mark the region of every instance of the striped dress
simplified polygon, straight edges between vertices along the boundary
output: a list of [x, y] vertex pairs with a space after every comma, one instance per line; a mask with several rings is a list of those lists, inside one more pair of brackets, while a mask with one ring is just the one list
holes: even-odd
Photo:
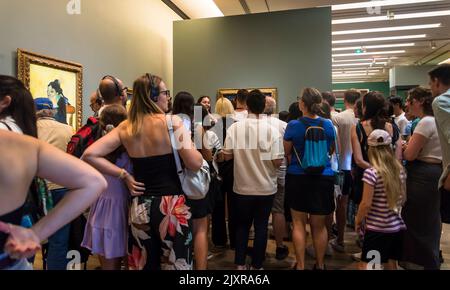
[[[406, 229], [406, 226], [400, 214], [389, 208], [384, 184], [381, 176], [378, 176], [376, 169], [370, 168], [365, 170], [364, 175], [362, 180], [367, 184], [374, 187], [374, 193], [371, 207], [366, 219], [365, 229], [370, 231], [382, 233], [395, 233]], [[404, 183], [406, 179], [405, 173], [402, 170], [400, 177], [402, 183]]]

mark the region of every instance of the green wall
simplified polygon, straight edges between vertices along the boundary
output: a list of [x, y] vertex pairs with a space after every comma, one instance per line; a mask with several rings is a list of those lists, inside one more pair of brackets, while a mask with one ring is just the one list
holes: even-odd
[[174, 85], [175, 93], [182, 90], [187, 90], [197, 97], [201, 95], [210, 95], [214, 100], [219, 88], [247, 88], [256, 87], [265, 88], [274, 87], [278, 89], [279, 109], [286, 110], [290, 103], [294, 102], [302, 88], [310, 86], [316, 87], [321, 90], [331, 90], [331, 13], [330, 8], [309, 9], [203, 19], [174, 22]]
[[[345, 83], [333, 84], [333, 90], [346, 90], [354, 88], [355, 89], [368, 89], [371, 91], [379, 91], [383, 93], [386, 98], [390, 95], [390, 89], [389, 82], [366, 82], [364, 83]], [[343, 107], [343, 101], [337, 101], [336, 104], [336, 108], [342, 109]]]

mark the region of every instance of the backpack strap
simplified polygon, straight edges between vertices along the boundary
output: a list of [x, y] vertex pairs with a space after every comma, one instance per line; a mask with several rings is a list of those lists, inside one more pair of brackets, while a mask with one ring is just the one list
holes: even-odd
[[302, 163], [300, 159], [297, 151], [294, 144], [293, 145], [293, 149], [297, 160], [301, 168], [302, 166], [303, 168]]

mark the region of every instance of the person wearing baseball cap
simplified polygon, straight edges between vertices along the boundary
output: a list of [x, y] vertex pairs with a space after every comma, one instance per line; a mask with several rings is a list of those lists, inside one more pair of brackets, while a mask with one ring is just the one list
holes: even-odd
[[369, 160], [371, 167], [365, 170], [363, 178], [363, 195], [355, 221], [355, 228], [356, 232], [364, 231], [364, 239], [361, 260], [360, 269], [369, 269], [368, 264], [366, 264], [372, 260], [371, 251], [376, 251], [380, 254], [381, 260], [381, 264], [374, 266], [378, 269], [382, 269], [393, 270], [397, 269], [397, 261], [401, 259], [403, 240], [403, 235], [406, 228], [405, 224], [400, 214], [400, 209], [406, 198], [405, 187], [406, 175], [401, 163], [395, 156], [392, 146], [392, 138], [388, 131], [377, 129], [370, 134], [367, 141], [369, 147], [368, 152]]
[[[35, 102], [37, 121], [38, 139], [42, 140], [52, 145], [65, 152], [68, 144], [73, 134], [73, 130], [71, 126], [56, 121], [55, 116], [57, 112], [53, 105], [52, 101], [48, 98], [37, 98], [33, 101]], [[47, 268], [50, 270], [66, 270], [67, 261], [66, 256], [68, 250], [69, 234], [70, 226], [66, 225], [50, 237], [48, 241]], [[47, 181], [48, 190], [50, 191], [53, 200], [54, 206], [65, 196], [67, 189], [62, 186]]]

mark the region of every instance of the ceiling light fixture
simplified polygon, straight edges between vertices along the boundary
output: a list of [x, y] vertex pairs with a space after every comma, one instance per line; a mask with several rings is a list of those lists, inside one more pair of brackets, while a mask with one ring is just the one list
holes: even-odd
[[395, 14], [389, 10], [386, 15], [382, 16], [378, 16], [362, 17], [354, 18], [340, 19], [332, 20], [332, 25], [343, 24], [355, 23], [372, 22], [378, 21], [397, 20], [419, 18], [437, 17], [450, 15], [450, 10], [441, 10], [443, 11], [421, 12], [417, 13]]
[[448, 59], [443, 61], [439, 63], [439, 65], [448, 63], [449, 65], [450, 63], [450, 58], [448, 58]]
[[381, 60], [398, 59], [398, 57], [377, 57], [375, 58], [366, 58], [352, 59], [338, 60], [334, 60], [333, 58], [332, 62], [336, 63], [343, 62], [350, 62], [367, 61], [373, 61], [375, 59], [377, 61]]
[[362, 29], [351, 30], [335, 31], [332, 32], [332, 35], [339, 35], [356, 34], [371, 33], [378, 32], [399, 31], [409, 30], [428, 29], [441, 27], [441, 23], [433, 23], [435, 24], [414, 25], [401, 26], [387, 27], [376, 28]]
[[424, 3], [435, 2], [444, 1], [442, 0], [407, 0], [409, 1], [401, 0], [379, 0], [375, 1], [370, 1], [353, 3], [343, 4], [333, 5], [331, 6], [333, 11], [344, 10], [375, 7], [387, 6], [406, 5], [404, 4], [409, 5], [416, 3]]
[[422, 38], [426, 38], [428, 36], [425, 34], [419, 34], [417, 35], [406, 35], [400, 36], [384, 37], [370, 38], [354, 39], [340, 40], [336, 40], [332, 41], [332, 44], [356, 43], [374, 42], [379, 41], [399, 40], [412, 39]]
[[393, 51], [379, 51], [360, 53], [361, 54], [353, 53], [334, 54], [333, 53], [332, 57], [336, 57], [351, 56], [371, 55], [375, 55], [390, 54], [399, 54], [407, 52], [404, 50], [395, 50]]
[[386, 62], [377, 62], [375, 63], [372, 62], [368, 63], [357, 63], [339, 64], [332, 64], [333, 67], [340, 67], [357, 66], [363, 66], [380, 65], [385, 65], [388, 63]]
[[[366, 49], [384, 48], [403, 47], [410, 47], [415, 46], [415, 43], [403, 43], [399, 44], [390, 44], [378, 45], [374, 45], [364, 46], [363, 50]], [[361, 48], [361, 46], [354, 46], [350, 47], [344, 47], [332, 48], [332, 51], [338, 51], [353, 50]]]

